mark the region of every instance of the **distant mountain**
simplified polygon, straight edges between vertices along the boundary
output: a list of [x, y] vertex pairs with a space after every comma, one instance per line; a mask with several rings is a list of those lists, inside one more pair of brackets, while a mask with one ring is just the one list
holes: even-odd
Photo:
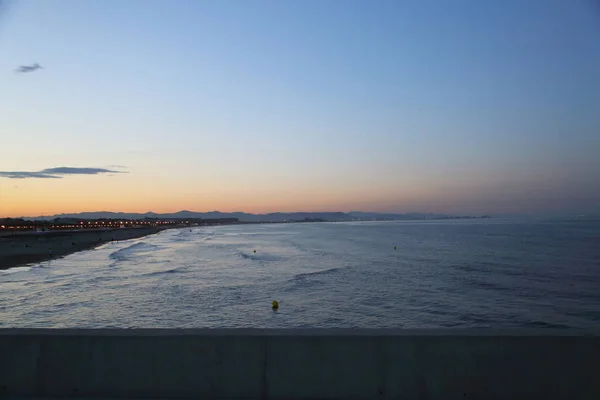
[[49, 216], [26, 218], [33, 220], [51, 220], [56, 218], [87, 219], [131, 219], [135, 220], [149, 218], [174, 219], [209, 219], [236, 218], [241, 221], [246, 222], [278, 222], [295, 221], [314, 220], [337, 221], [349, 221], [353, 218], [343, 212], [314, 212], [282, 213], [254, 214], [241, 212], [225, 213], [217, 211], [207, 212], [195, 212], [183, 210], [175, 213], [166, 213], [160, 214], [151, 212], [143, 213], [128, 213], [103, 211], [97, 212], [88, 212], [65, 214], [60, 214]]
[[236, 218], [243, 222], [278, 222], [295, 221], [318, 220], [330, 221], [334, 222], [339, 221], [384, 220], [416, 220], [450, 218], [459, 218], [443, 214], [429, 213], [411, 213], [403, 214], [385, 213], [363, 212], [355, 211], [347, 213], [339, 212], [309, 212], [254, 214], [241, 212], [224, 213], [219, 211], [205, 212], [194, 212], [185, 210], [174, 213], [166, 213], [160, 214], [152, 212], [142, 213], [128, 213], [103, 211], [97, 212], [87, 212], [67, 214], [60, 214], [49, 216], [25, 218], [32, 220], [51, 220], [57, 218], [94, 219], [131, 219], [135, 220], [149, 218], [174, 219], [207, 219]]

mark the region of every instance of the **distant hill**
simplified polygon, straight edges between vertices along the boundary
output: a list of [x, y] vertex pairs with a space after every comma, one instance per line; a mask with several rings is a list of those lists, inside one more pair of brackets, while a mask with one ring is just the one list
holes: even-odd
[[241, 212], [224, 213], [219, 211], [205, 212], [194, 212], [185, 210], [174, 213], [166, 213], [160, 214], [152, 212], [142, 213], [128, 213], [103, 211], [95, 212], [87, 212], [67, 214], [60, 214], [49, 216], [25, 218], [31, 220], [51, 220], [57, 218], [94, 219], [131, 219], [135, 220], [149, 218], [154, 218], [169, 219], [173, 218], [182, 219], [207, 219], [236, 218], [240, 221], [245, 222], [280, 222], [293, 221], [320, 220], [336, 222], [338, 221], [385, 220], [419, 220], [430, 219], [463, 218], [443, 214], [429, 213], [409, 213], [405, 214], [362, 212], [355, 211], [347, 213], [339, 212], [309, 212], [254, 214]]
[[337, 221], [348, 221], [353, 218], [343, 212], [309, 212], [287, 213], [254, 214], [241, 212], [225, 213], [217, 211], [207, 212], [195, 212], [183, 210], [175, 213], [166, 213], [160, 214], [151, 212], [143, 213], [128, 213], [103, 211], [97, 212], [87, 212], [68, 214], [59, 214], [50, 216], [26, 218], [37, 220], [51, 220], [57, 218], [98, 219], [135, 219], [156, 218], [169, 219], [173, 218], [182, 219], [209, 219], [236, 218], [241, 221], [246, 222], [276, 222], [314, 220]]

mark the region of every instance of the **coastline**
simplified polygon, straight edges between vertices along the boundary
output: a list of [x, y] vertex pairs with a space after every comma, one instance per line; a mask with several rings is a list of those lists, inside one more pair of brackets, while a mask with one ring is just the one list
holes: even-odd
[[160, 227], [145, 227], [143, 228], [123, 228], [98, 230], [58, 231], [52, 231], [40, 234], [32, 233], [4, 237], [0, 237], [0, 270], [3, 270], [28, 264], [41, 262], [62, 257], [77, 252], [91, 249], [108, 242], [133, 239], [155, 234], [168, 228]]

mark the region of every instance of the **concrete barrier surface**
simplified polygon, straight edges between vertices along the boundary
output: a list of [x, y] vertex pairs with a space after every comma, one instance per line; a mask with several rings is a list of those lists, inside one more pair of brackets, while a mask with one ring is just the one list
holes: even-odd
[[267, 330], [240, 329], [222, 330], [82, 330], [0, 329], [0, 398], [77, 398], [286, 399], [600, 399], [600, 335], [593, 332], [567, 331], [417, 330]]

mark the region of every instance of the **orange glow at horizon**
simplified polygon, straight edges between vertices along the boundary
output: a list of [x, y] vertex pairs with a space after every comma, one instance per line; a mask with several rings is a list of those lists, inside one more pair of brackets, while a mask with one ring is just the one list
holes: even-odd
[[270, 182], [249, 185], [242, 182], [233, 182], [226, 185], [208, 181], [202, 184], [156, 177], [135, 180], [129, 175], [116, 176], [74, 176], [61, 179], [0, 180], [0, 217], [36, 216], [69, 213], [104, 211], [135, 213], [155, 212], [164, 213], [186, 210], [201, 212], [213, 211], [232, 212], [240, 211], [251, 213], [316, 211], [348, 211], [356, 209], [374, 211], [381, 211], [392, 204], [414, 206], [425, 193], [422, 189], [415, 187], [401, 191], [393, 187], [355, 187], [327, 182], [303, 183], [291, 182], [274, 184]]
[[[526, 180], [480, 182], [482, 180], [446, 181], [435, 176], [419, 178], [397, 176], [393, 179], [365, 179], [354, 176], [350, 178], [327, 176], [290, 178], [265, 174], [261, 177], [193, 173], [184, 177], [155, 170], [139, 169], [140, 172], [109, 175], [73, 175], [58, 179], [0, 179], [0, 217], [31, 217], [54, 214], [104, 211], [132, 213], [169, 213], [185, 210], [200, 212], [216, 211], [257, 213], [282, 212], [346, 212], [356, 210], [374, 212], [431, 212], [475, 215], [480, 214], [534, 212], [557, 209], [577, 202], [561, 184], [550, 181], [536, 186], [538, 197], [534, 198], [530, 194], [531, 182]], [[592, 197], [593, 193], [580, 201], [583, 205]]]

